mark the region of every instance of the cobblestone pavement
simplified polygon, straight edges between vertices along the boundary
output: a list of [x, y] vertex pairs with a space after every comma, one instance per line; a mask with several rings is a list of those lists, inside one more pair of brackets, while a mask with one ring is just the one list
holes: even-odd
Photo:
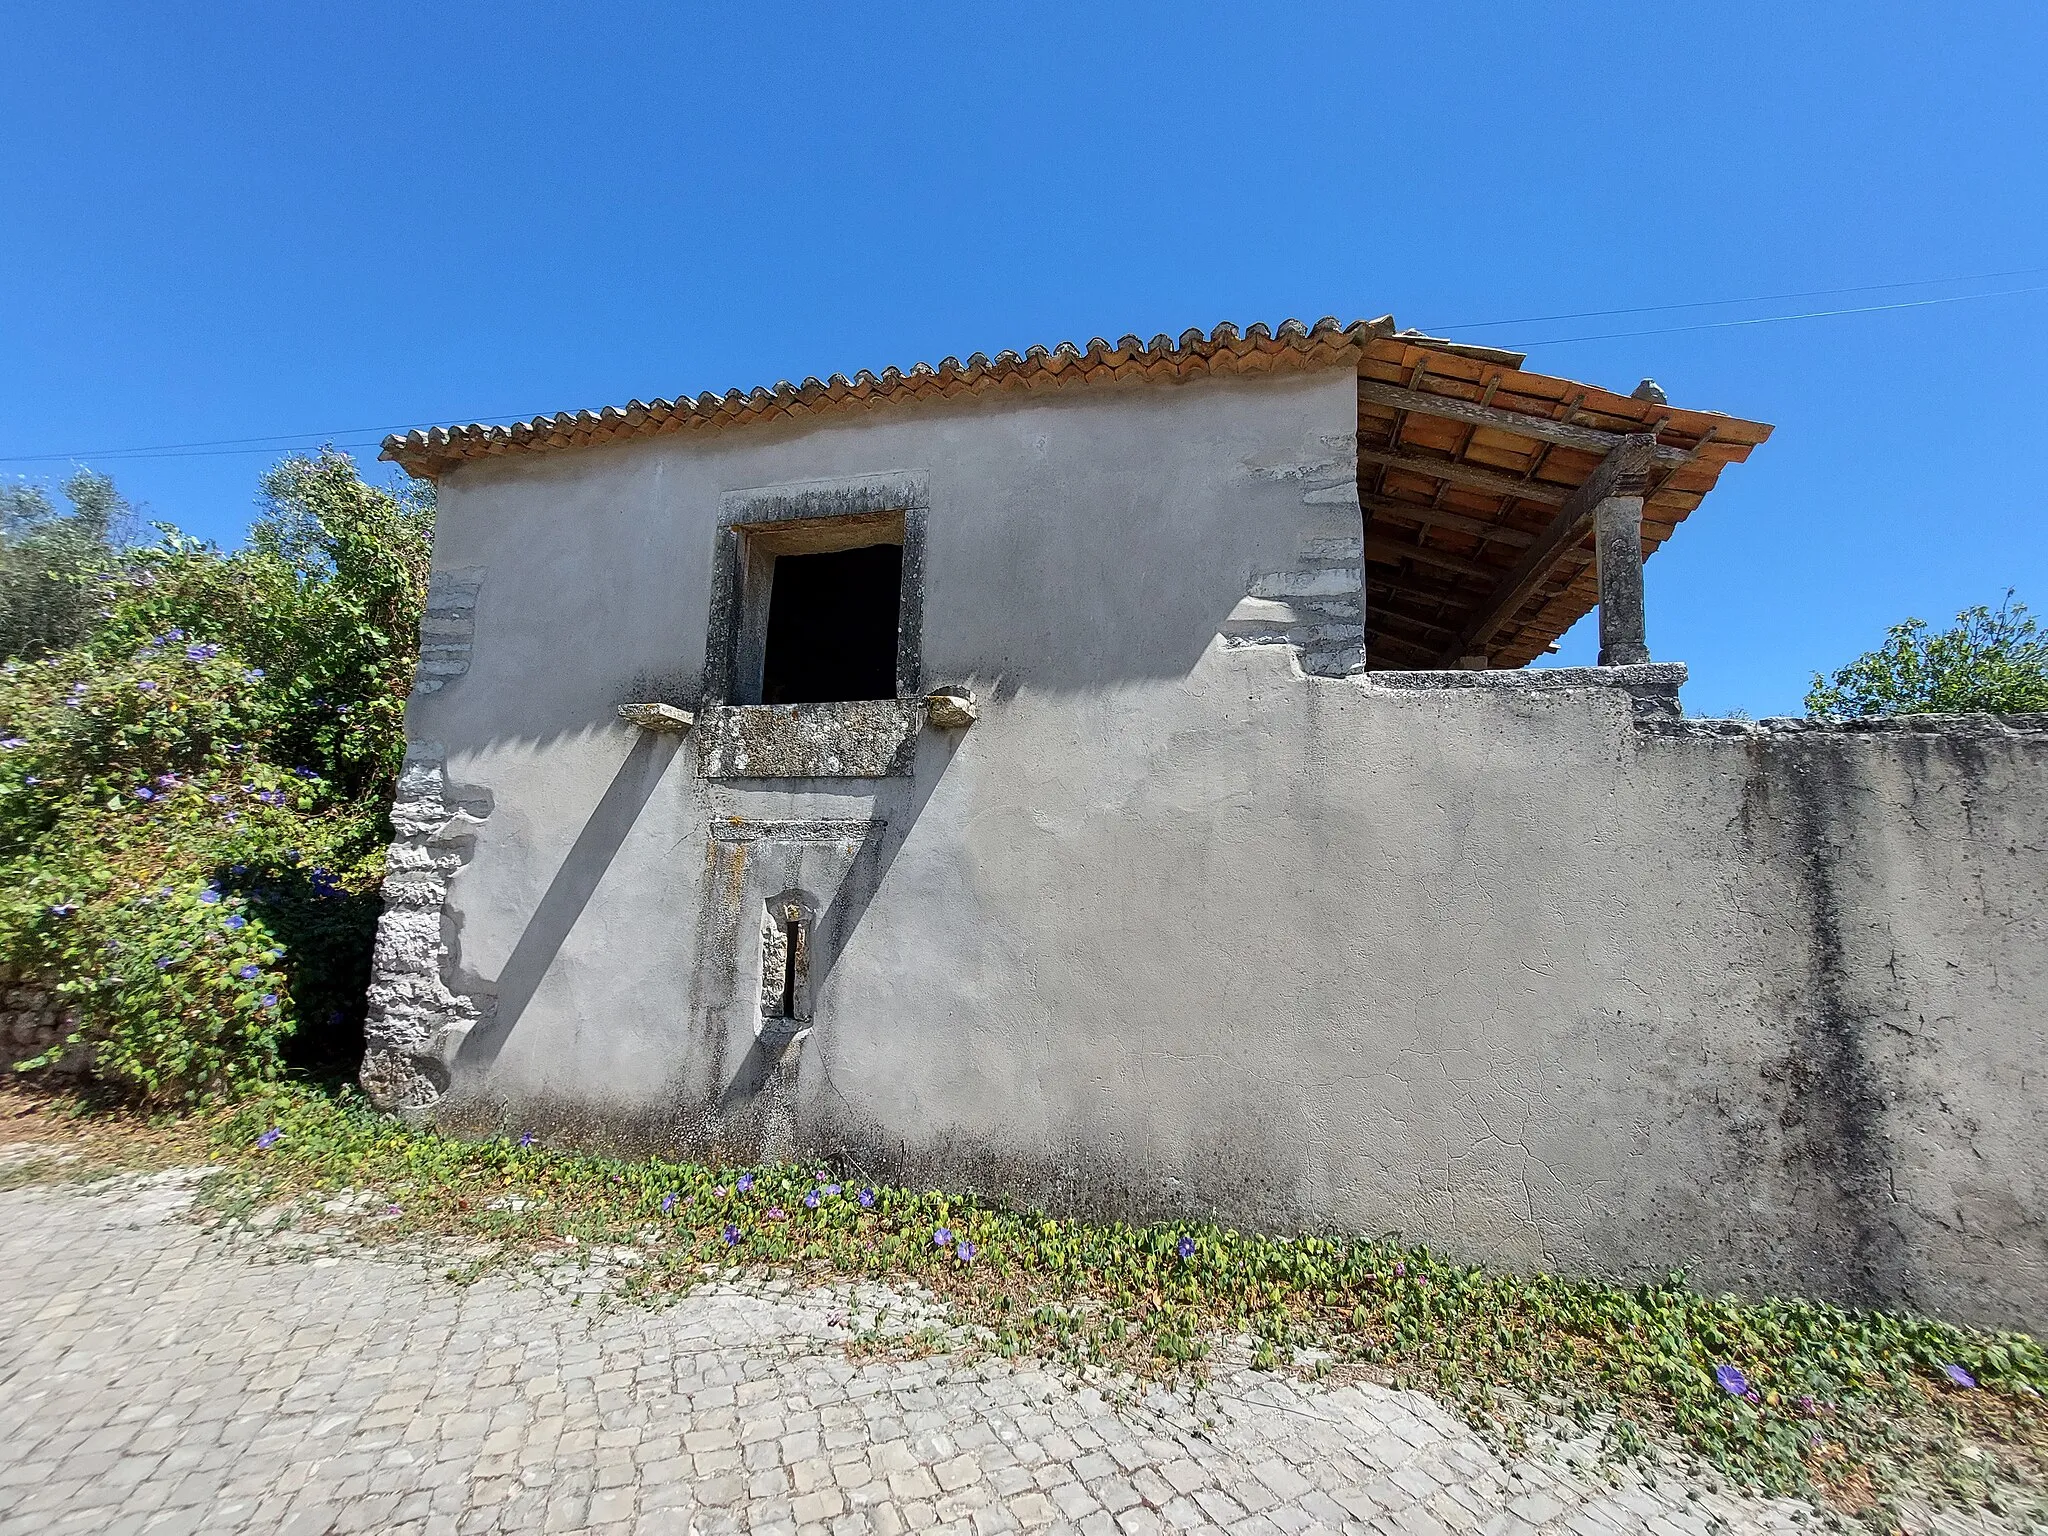
[[856, 1359], [847, 1351], [849, 1295], [767, 1283], [709, 1286], [671, 1307], [604, 1306], [574, 1292], [603, 1282], [506, 1276], [459, 1287], [421, 1262], [355, 1252], [294, 1254], [276, 1238], [235, 1245], [180, 1218], [192, 1181], [174, 1173], [89, 1188], [44, 1186], [0, 1194], [0, 1533], [372, 1532], [856, 1533], [1060, 1531], [1147, 1536], [1170, 1531], [1438, 1533], [1713, 1536], [1732, 1530], [1789, 1531], [1812, 1519], [1800, 1506], [1730, 1496], [1679, 1481], [1575, 1472], [1564, 1455], [1506, 1465], [1424, 1396], [1364, 1385], [1324, 1391], [1243, 1367], [1222, 1370], [1198, 1399], [1158, 1392], [1126, 1402], [1042, 1370], [950, 1357]]

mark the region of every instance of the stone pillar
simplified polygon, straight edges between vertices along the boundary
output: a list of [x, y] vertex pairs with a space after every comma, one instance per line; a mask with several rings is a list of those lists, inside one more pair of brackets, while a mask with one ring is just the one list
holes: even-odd
[[1651, 657], [1646, 643], [1641, 528], [1643, 497], [1617, 496], [1603, 499], [1596, 507], [1595, 540], [1599, 594], [1599, 666], [1626, 666], [1647, 663]]

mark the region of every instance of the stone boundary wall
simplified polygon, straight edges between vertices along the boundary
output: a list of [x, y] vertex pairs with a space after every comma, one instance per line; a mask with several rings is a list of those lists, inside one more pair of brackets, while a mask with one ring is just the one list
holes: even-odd
[[[0, 1051], [0, 1069], [11, 1071], [17, 1062], [28, 1060], [62, 1043], [72, 1029], [71, 1017], [51, 993], [25, 978], [11, 967], [0, 966]], [[71, 1075], [87, 1071], [88, 1052], [82, 1047], [75, 1047], [53, 1065], [53, 1070]]]

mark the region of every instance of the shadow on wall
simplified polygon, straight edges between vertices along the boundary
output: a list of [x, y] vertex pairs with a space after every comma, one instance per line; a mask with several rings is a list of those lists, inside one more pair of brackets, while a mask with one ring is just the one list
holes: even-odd
[[[479, 1017], [458, 1051], [455, 1072], [475, 1083], [489, 1073], [687, 737], [641, 732], [553, 876], [494, 982], [461, 968], [459, 931], [445, 933], [458, 990], [476, 1001]], [[807, 979], [812, 996], [828, 996], [833, 967], [849, 943], [961, 743], [957, 733], [928, 733], [920, 747], [923, 771], [909, 778], [845, 781], [844, 796], [867, 829], [816, 917], [817, 941]], [[771, 1042], [755, 1041], [748, 1055], [734, 1061], [723, 1023], [741, 978], [750, 970], [742, 950], [759, 939], [744, 919], [748, 905], [741, 899], [721, 900], [716, 865], [707, 864], [695, 964], [689, 981], [693, 1074], [709, 1077], [696, 1086], [747, 1134], [750, 1104], [776, 1069]], [[749, 789], [831, 793], [817, 781], [750, 780]]]
[[[466, 988], [479, 1004], [480, 1021], [463, 1042], [457, 1068], [484, 1071], [491, 1066], [586, 907], [678, 751], [678, 736], [642, 731], [637, 738], [555, 873], [494, 984], [465, 976]], [[450, 935], [451, 958], [459, 962], [459, 948]]]

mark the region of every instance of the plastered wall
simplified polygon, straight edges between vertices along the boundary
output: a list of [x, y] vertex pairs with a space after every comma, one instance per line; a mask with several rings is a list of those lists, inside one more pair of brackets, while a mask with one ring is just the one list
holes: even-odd
[[[1678, 721], [1675, 669], [1363, 676], [1332, 637], [1356, 591], [1348, 371], [894, 411], [807, 431], [761, 429], [466, 465], [445, 482], [436, 554], [444, 627], [431, 690], [415, 696], [364, 1080], [389, 1103], [460, 1126], [538, 1125], [693, 1150], [840, 1155], [873, 1174], [986, 1188], [1062, 1207], [1409, 1236], [1480, 1261], [1635, 1276], [1687, 1264], [1703, 1283], [1909, 1305], [1983, 1322], [2048, 1323], [2036, 1064], [2043, 1054], [2048, 737], [2026, 720], [1848, 731]], [[971, 686], [981, 718], [965, 731], [916, 730], [906, 774], [791, 780], [708, 777], [696, 743], [619, 724], [618, 704], [653, 699], [700, 709], [720, 510], [736, 491], [917, 472], [926, 486], [921, 687]], [[802, 1038], [760, 1027], [765, 904], [801, 900], [814, 915]]]

